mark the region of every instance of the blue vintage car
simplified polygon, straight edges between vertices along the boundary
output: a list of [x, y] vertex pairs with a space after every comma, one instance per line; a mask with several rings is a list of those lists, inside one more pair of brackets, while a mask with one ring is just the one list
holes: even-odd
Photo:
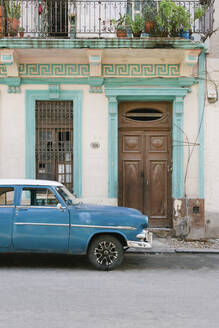
[[90, 261], [96, 268], [103, 270], [113, 269], [122, 263], [124, 251], [130, 247], [150, 248], [152, 244], [152, 235], [147, 231], [148, 223], [148, 217], [143, 215], [137, 210], [128, 208], [108, 206], [87, 205], [80, 202], [60, 183], [52, 181], [38, 180], [10, 180], [0, 180], [0, 252], [45, 252], [79, 254], [87, 254]]

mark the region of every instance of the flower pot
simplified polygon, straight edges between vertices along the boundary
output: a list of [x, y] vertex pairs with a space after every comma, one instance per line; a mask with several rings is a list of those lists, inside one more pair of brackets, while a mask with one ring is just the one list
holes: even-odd
[[3, 34], [4, 34], [5, 30], [5, 14], [4, 7], [2, 6], [0, 6], [0, 33]]
[[139, 38], [140, 37], [142, 32], [141, 31], [139, 32], [133, 33], [133, 37], [138, 37]]
[[118, 38], [127, 37], [127, 31], [125, 30], [118, 30], [116, 31], [117, 35]]
[[8, 18], [8, 31], [10, 36], [17, 36], [18, 30], [18, 26], [19, 28], [20, 23], [19, 19], [13, 18]]
[[154, 30], [154, 23], [151, 21], [146, 21], [145, 24], [145, 32], [149, 34]]
[[180, 33], [180, 37], [187, 39], [191, 38], [190, 37], [190, 33], [189, 30], [181, 30]]
[[20, 38], [23, 38], [24, 36], [24, 31], [20, 31], [19, 34]]
[[4, 14], [5, 10], [4, 12], [4, 7], [0, 5], [0, 17], [6, 15]]

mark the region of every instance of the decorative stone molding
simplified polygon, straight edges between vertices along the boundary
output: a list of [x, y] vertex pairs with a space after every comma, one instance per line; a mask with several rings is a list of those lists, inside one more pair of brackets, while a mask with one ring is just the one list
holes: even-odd
[[18, 59], [16, 53], [16, 51], [12, 50], [5, 50], [5, 49], [0, 52], [0, 65], [1, 63], [0, 75], [11, 77], [17, 77], [19, 76], [18, 67]]
[[105, 77], [179, 77], [180, 75], [180, 65], [178, 64], [103, 64], [102, 67], [102, 75]]
[[90, 68], [90, 76], [101, 76], [101, 55], [91, 55], [89, 56]]
[[0, 59], [1, 64], [8, 65], [12, 65], [13, 63], [13, 56], [12, 52], [8, 53], [4, 52], [1, 52]]
[[[183, 130], [184, 104], [184, 99], [190, 88], [172, 87], [161, 88], [158, 84], [156, 87], [150, 88], [139, 88], [127, 87], [121, 88], [105, 87], [105, 93], [108, 98], [108, 129], [109, 133], [108, 138], [109, 143], [108, 148], [109, 153], [108, 158], [109, 158], [108, 167], [108, 194], [109, 198], [117, 198], [118, 180], [118, 105], [118, 101], [139, 101], [140, 98], [143, 101], [171, 101], [173, 104], [173, 124], [172, 128], [173, 134], [173, 140], [177, 140], [179, 144], [183, 144], [184, 138]], [[173, 161], [172, 184], [172, 194], [173, 198], [184, 198], [184, 148], [173, 144], [173, 150], [172, 155]]]
[[58, 84], [51, 84], [51, 86], [50, 84], [48, 88], [49, 92], [49, 98], [52, 99], [59, 99], [60, 97], [60, 85]]
[[21, 81], [22, 80], [18, 77], [7, 77], [6, 79], [6, 83], [8, 86], [8, 93], [20, 93], [21, 91], [20, 87]]
[[90, 74], [90, 65], [88, 64], [20, 64], [19, 67], [19, 73], [20, 77], [49, 77], [47, 76], [54, 77], [73, 77], [77, 76], [88, 77]]
[[201, 52], [201, 49], [197, 49], [195, 50], [189, 50], [185, 52], [184, 60], [183, 60], [181, 64], [180, 75], [183, 76], [192, 76], [197, 75], [195, 71], [196, 66], [197, 68], [198, 60], [199, 56]]
[[103, 92], [102, 87], [104, 80], [104, 78], [100, 77], [90, 77], [89, 79], [88, 77], [88, 82], [90, 86], [90, 88], [89, 92], [92, 93], [101, 93]]
[[[64, 101], [73, 101], [74, 118], [73, 122], [74, 126], [73, 133], [74, 149], [73, 168], [74, 166], [73, 175], [73, 188], [74, 192], [78, 197], [82, 197], [82, 130], [82, 100], [83, 94], [82, 90], [60, 90], [60, 95], [59, 100]], [[26, 90], [25, 93], [26, 121], [25, 119], [26, 127], [26, 146], [25, 144], [26, 152], [26, 178], [32, 179], [35, 178], [35, 171], [36, 173], [35, 164], [35, 136], [36, 130], [35, 115], [36, 101], [49, 101], [51, 93], [47, 90]], [[50, 91], [58, 90], [58, 85], [51, 85]]]
[[7, 66], [3, 64], [0, 64], [0, 77], [4, 77], [7, 76]]

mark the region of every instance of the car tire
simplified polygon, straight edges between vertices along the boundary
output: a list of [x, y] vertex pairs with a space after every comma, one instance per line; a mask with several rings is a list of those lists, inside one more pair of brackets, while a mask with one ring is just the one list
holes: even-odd
[[95, 267], [100, 270], [111, 270], [117, 267], [122, 263], [124, 256], [124, 251], [122, 243], [115, 237], [110, 235], [101, 235], [103, 236], [99, 236], [92, 240], [88, 250], [88, 258], [91, 264]]

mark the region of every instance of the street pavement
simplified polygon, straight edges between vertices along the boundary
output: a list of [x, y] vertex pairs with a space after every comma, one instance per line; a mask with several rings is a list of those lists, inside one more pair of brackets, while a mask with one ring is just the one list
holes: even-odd
[[124, 262], [119, 268], [113, 271], [105, 272], [97, 271], [91, 267], [86, 258], [81, 256], [53, 255], [0, 254], [0, 328], [7, 328], [94, 328], [130, 328], [135, 327], [164, 328], [169, 327], [204, 328], [219, 328], [219, 254], [187, 254], [170, 252], [165, 254], [137, 254], [131, 253], [126, 255]]

